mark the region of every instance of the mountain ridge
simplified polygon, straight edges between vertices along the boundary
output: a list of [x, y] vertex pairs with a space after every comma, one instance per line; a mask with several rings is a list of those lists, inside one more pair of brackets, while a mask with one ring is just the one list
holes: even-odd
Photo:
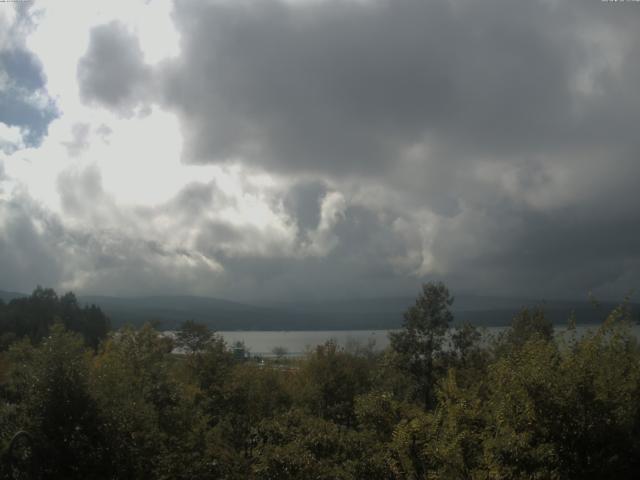
[[[114, 328], [128, 324], [135, 325], [153, 321], [161, 329], [174, 329], [188, 319], [206, 324], [214, 330], [332, 330], [389, 329], [401, 327], [404, 311], [416, 301], [414, 297], [386, 297], [288, 302], [284, 301], [247, 303], [205, 296], [177, 295], [153, 295], [124, 297], [100, 295], [78, 295], [78, 301], [84, 305], [96, 304], [108, 315]], [[601, 322], [618, 303], [607, 301], [599, 303], [599, 308], [594, 307], [589, 301], [569, 300], [536, 301], [532, 299], [464, 295], [457, 297], [452, 307], [455, 323], [467, 322], [480, 326], [503, 326], [509, 324], [514, 315], [526, 307], [541, 306], [555, 325], [565, 325], [573, 311], [579, 324], [591, 324]], [[21, 293], [0, 291], [0, 297], [6, 302], [26, 295]], [[638, 312], [640, 305], [630, 304], [633, 311]]]

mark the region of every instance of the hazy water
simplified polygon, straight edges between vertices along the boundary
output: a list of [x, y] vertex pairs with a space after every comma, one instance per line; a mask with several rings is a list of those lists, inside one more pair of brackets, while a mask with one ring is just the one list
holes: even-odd
[[[337, 341], [339, 345], [344, 346], [355, 343], [365, 346], [370, 342], [374, 342], [374, 349], [383, 351], [389, 344], [388, 334], [391, 330], [336, 330], [331, 331], [222, 331], [216, 332], [222, 335], [229, 346], [238, 341], [243, 342], [252, 355], [270, 356], [275, 347], [284, 347], [289, 355], [296, 356], [304, 354], [307, 350], [324, 343], [328, 340], [333, 339]], [[485, 337], [495, 336], [507, 327], [487, 327], [482, 329]], [[576, 327], [577, 335], [580, 336], [590, 329], [596, 328], [598, 326], [586, 325]], [[640, 339], [640, 326], [633, 326], [633, 333]], [[563, 332], [565, 328], [556, 328], [557, 333]]]
[[223, 336], [228, 345], [232, 345], [238, 341], [243, 342], [252, 355], [270, 355], [275, 347], [284, 347], [290, 355], [300, 355], [313, 348], [331, 339], [336, 340], [340, 346], [345, 346], [354, 341], [365, 346], [370, 340], [375, 342], [375, 350], [383, 350], [389, 345], [388, 334], [389, 330], [340, 330], [338, 331], [222, 331], [216, 332]]

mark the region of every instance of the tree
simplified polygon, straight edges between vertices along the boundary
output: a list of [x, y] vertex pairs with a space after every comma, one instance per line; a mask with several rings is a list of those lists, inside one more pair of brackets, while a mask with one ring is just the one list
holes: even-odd
[[298, 392], [302, 404], [315, 415], [342, 425], [352, 426], [357, 422], [355, 411], [355, 398], [369, 390], [371, 385], [370, 365], [367, 359], [352, 355], [339, 348], [335, 340], [329, 340], [325, 344], [317, 346], [314, 352], [310, 354], [301, 364], [300, 369]]
[[194, 353], [203, 351], [210, 341], [211, 341], [213, 334], [209, 328], [205, 325], [192, 320], [188, 320], [183, 322], [180, 328], [177, 332], [176, 341], [176, 345], [181, 348], [187, 353]]
[[99, 354], [94, 357], [92, 391], [104, 419], [104, 428], [107, 435], [110, 459], [116, 474], [111, 478], [176, 478], [176, 476], [161, 476], [159, 472], [168, 470], [167, 458], [177, 463], [176, 457], [187, 458], [185, 451], [194, 454], [195, 443], [187, 447], [184, 442], [188, 430], [197, 427], [197, 412], [186, 399], [188, 392], [171, 373], [175, 358], [171, 356], [172, 343], [147, 324], [139, 329], [125, 327], [114, 334], [103, 346]]
[[244, 342], [245, 341], [236, 341], [233, 345], [232, 349], [234, 358], [238, 361], [246, 361], [249, 357], [249, 352]]
[[436, 378], [436, 361], [438, 356], [442, 351], [446, 333], [453, 318], [450, 308], [453, 302], [453, 298], [444, 284], [440, 282], [429, 282], [422, 285], [422, 292], [416, 300], [415, 304], [405, 312], [402, 331], [390, 333], [391, 347], [398, 357], [398, 367], [411, 375], [416, 383], [417, 390], [415, 395], [423, 401], [426, 408], [431, 407], [435, 399], [434, 394], [434, 386]]
[[510, 328], [503, 333], [499, 339], [498, 346], [498, 353], [510, 348], [520, 348], [528, 342], [536, 339], [548, 342], [553, 340], [554, 330], [553, 325], [547, 318], [542, 307], [536, 307], [531, 309], [525, 308], [513, 318]]
[[44, 478], [63, 478], [67, 479], [84, 478], [109, 478], [107, 449], [97, 404], [90, 394], [89, 385], [89, 364], [83, 340], [78, 334], [66, 332], [61, 322], [51, 326], [51, 332], [36, 349], [25, 342], [13, 346], [9, 353], [13, 361], [13, 368], [9, 380], [10, 399], [14, 400], [22, 427], [32, 435], [38, 447], [38, 462]]
[[467, 322], [454, 328], [449, 336], [449, 349], [446, 353], [447, 363], [447, 368], [452, 369], [456, 369], [456, 381], [458, 385], [465, 386], [475, 384], [478, 377], [482, 377], [486, 375], [486, 369], [491, 358], [489, 350], [483, 347], [483, 332], [472, 324]]
[[306, 413], [297, 409], [292, 409], [286, 413], [259, 423], [252, 479], [261, 480], [304, 480], [308, 479], [327, 480], [347, 480], [364, 479], [373, 480], [393, 478], [388, 467], [383, 446], [369, 433], [345, 428], [327, 420]]
[[51, 327], [59, 319], [67, 330], [82, 334], [86, 343], [95, 350], [99, 344], [106, 336], [110, 328], [109, 320], [99, 307], [92, 305], [81, 308], [74, 294], [69, 292], [59, 298], [53, 289], [45, 289], [39, 286], [34, 291], [30, 297], [12, 299], [9, 304], [0, 309], [0, 334], [12, 334], [14, 338], [28, 337], [33, 343], [37, 343], [47, 336]]
[[277, 361], [280, 362], [282, 361], [284, 357], [288, 354], [288, 350], [284, 347], [280, 346], [277, 346], [272, 349], [272, 353], [276, 358]]

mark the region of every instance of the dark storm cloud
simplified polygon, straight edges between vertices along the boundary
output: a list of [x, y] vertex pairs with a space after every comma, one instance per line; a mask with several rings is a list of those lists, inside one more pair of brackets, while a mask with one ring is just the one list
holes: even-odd
[[[83, 98], [128, 116], [153, 101], [178, 114], [184, 138], [183, 160], [188, 163], [240, 163], [241, 171], [267, 171], [278, 184], [263, 191], [247, 182], [240, 195], [258, 197], [285, 223], [280, 231], [244, 224], [241, 209], [212, 182], [190, 184], [169, 201], [139, 214], [132, 211], [119, 214], [90, 171], [66, 178], [65, 212], [84, 218], [93, 214], [82, 205], [101, 204], [101, 223], [137, 225], [139, 229], [122, 236], [94, 234], [90, 247], [77, 247], [103, 259], [99, 264], [80, 254], [85, 269], [98, 268], [84, 284], [93, 289], [175, 289], [229, 297], [364, 296], [413, 294], [419, 281], [444, 278], [454, 290], [502, 295], [580, 296], [591, 289], [615, 296], [640, 285], [640, 204], [637, 199], [640, 149], [637, 132], [640, 119], [639, 7], [592, 1], [509, 1], [335, 0], [311, 1], [196, 1], [175, 3], [174, 20], [181, 37], [181, 54], [152, 68], [146, 64], [136, 37], [118, 22], [96, 27], [77, 71]], [[155, 224], [168, 225], [158, 234]], [[281, 230], [294, 239], [288, 244]]]
[[[267, 232], [250, 225], [236, 225], [222, 219], [207, 219], [189, 212], [215, 211], [221, 199], [212, 183], [191, 185], [166, 204], [142, 211], [115, 208], [114, 201], [103, 192], [99, 171], [94, 167], [64, 172], [58, 181], [64, 213], [63, 217], [44, 209], [25, 192], [15, 192], [10, 201], [0, 200], [0, 267], [7, 273], [5, 289], [29, 291], [38, 283], [83, 292], [126, 295], [137, 294], [196, 293], [241, 300], [265, 300], [277, 298], [314, 298], [401, 294], [404, 286], [413, 290], [414, 278], [397, 276], [389, 256], [406, 254], [407, 245], [389, 229], [394, 217], [380, 214], [363, 207], [347, 207], [326, 233], [339, 240], [338, 246], [319, 256], [309, 254], [305, 250], [289, 251]], [[163, 229], [154, 228], [158, 219], [170, 222]], [[195, 232], [194, 241], [189, 241], [187, 232]]]
[[119, 22], [114, 21], [108, 24], [97, 26], [92, 29], [87, 53], [79, 60], [77, 74], [81, 98], [88, 103], [95, 103], [115, 111], [124, 116], [131, 116], [138, 105], [148, 98], [150, 89], [151, 72], [149, 67], [145, 65], [143, 54], [136, 36], [127, 30], [126, 26]]
[[[585, 298], [588, 291], [595, 290], [607, 297], [621, 300], [623, 295], [640, 284], [638, 269], [640, 262], [640, 231], [636, 226], [640, 219], [640, 213], [624, 218], [619, 216], [589, 218], [577, 207], [561, 213], [547, 214], [528, 211], [508, 211], [497, 209], [490, 214], [474, 212], [474, 217], [441, 228], [435, 238], [432, 252], [435, 258], [443, 262], [442, 268], [449, 282], [466, 292], [477, 291], [480, 285], [486, 292], [496, 295], [507, 294], [540, 298], [563, 297]], [[497, 222], [492, 216], [499, 217]]]
[[318, 227], [321, 217], [321, 203], [323, 198], [327, 191], [326, 185], [319, 181], [304, 181], [295, 184], [285, 195], [283, 201], [283, 206], [288, 215], [295, 221], [300, 233], [300, 238], [303, 239], [308, 231], [316, 229]]
[[330, 232], [338, 241], [336, 248], [321, 256], [289, 256], [279, 252], [268, 255], [254, 255], [251, 251], [238, 254], [228, 247], [243, 240], [244, 235], [252, 235], [252, 231], [233, 229], [228, 225], [211, 225], [211, 229], [204, 230], [199, 243], [203, 252], [215, 258], [224, 267], [225, 275], [217, 288], [224, 288], [227, 294], [243, 300], [296, 299], [310, 299], [391, 296], [413, 291], [417, 282], [416, 277], [398, 271], [392, 260], [395, 256], [400, 257], [408, 254], [408, 245], [391, 231], [390, 223], [365, 207], [354, 207], [347, 210]]
[[[351, 172], [364, 166], [375, 170], [391, 158], [400, 144], [422, 134], [424, 127], [445, 113], [446, 101], [440, 91], [449, 87], [441, 64], [447, 60], [437, 49], [439, 27], [435, 30], [410, 21], [416, 12], [404, 12], [390, 4], [363, 6], [350, 2], [328, 2], [324, 4], [290, 6], [280, 2], [268, 1], [237, 4], [203, 3], [177, 4], [176, 21], [182, 35], [183, 56], [167, 66], [165, 73], [166, 102], [181, 114], [187, 143], [185, 159], [192, 162], [221, 162], [241, 156], [270, 168], [338, 172]], [[449, 14], [448, 8], [436, 6], [431, 13], [435, 27]]]
[[[29, 13], [27, 7], [19, 7], [17, 15], [17, 19], [14, 24], [5, 26], [7, 38], [11, 40], [4, 45], [0, 43], [0, 122], [12, 126], [20, 128], [25, 146], [38, 146], [48, 131], [49, 124], [59, 115], [54, 102], [48, 95], [45, 87], [46, 79], [40, 60], [25, 46], [24, 39], [30, 27]], [[16, 145], [10, 150], [14, 151], [20, 146]]]
[[575, 97], [571, 89], [575, 68], [586, 62], [589, 51], [576, 35], [570, 9], [555, 7], [549, 2], [427, 2], [415, 0], [335, 1], [290, 4], [273, 0], [257, 2], [193, 2], [176, 4], [175, 21], [182, 34], [182, 55], [165, 67], [165, 102], [181, 115], [186, 142], [185, 160], [198, 163], [222, 162], [241, 157], [269, 168], [327, 173], [370, 173], [394, 166], [408, 147], [432, 135], [440, 142], [464, 144], [478, 152], [501, 153], [545, 149], [563, 142], [582, 127], [571, 118]]
[[[179, 113], [186, 141], [184, 160], [197, 163], [240, 161], [285, 174], [310, 173], [327, 176], [351, 192], [349, 184], [378, 185], [408, 225], [419, 227], [419, 212], [432, 212], [441, 219], [424, 235], [433, 257], [432, 275], [444, 276], [459, 286], [522, 294], [532, 289], [563, 295], [620, 284], [619, 278], [637, 285], [639, 280], [632, 270], [640, 259], [635, 240], [640, 234], [636, 185], [640, 172], [637, 126], [640, 122], [640, 67], [636, 59], [640, 38], [636, 27], [640, 10], [594, 2], [513, 2], [500, 0], [441, 2], [375, 0], [366, 2], [195, 2], [175, 4], [175, 22], [182, 35], [182, 55], [163, 66], [164, 103]], [[335, 229], [339, 242], [332, 254], [342, 251], [341, 260], [395, 258], [403, 243], [382, 236], [365, 244], [357, 223], [367, 214], [351, 212]], [[284, 200], [285, 211], [295, 219], [318, 220], [314, 193], [298, 195], [294, 189]]]
[[363, 206], [349, 206], [332, 229], [338, 239], [337, 247], [329, 254], [336, 261], [345, 261], [351, 264], [354, 269], [368, 278], [381, 276], [395, 277], [394, 269], [390, 259], [397, 256], [402, 255], [405, 247], [399, 240], [392, 230], [390, 221], [379, 214]]

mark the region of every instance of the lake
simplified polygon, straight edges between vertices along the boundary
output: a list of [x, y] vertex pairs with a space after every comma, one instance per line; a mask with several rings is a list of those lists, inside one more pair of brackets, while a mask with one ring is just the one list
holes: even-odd
[[[339, 345], [346, 346], [357, 344], [365, 346], [370, 342], [374, 342], [374, 349], [382, 350], [389, 346], [388, 333], [392, 330], [332, 330], [328, 331], [217, 331], [230, 346], [239, 341], [244, 343], [251, 355], [272, 356], [272, 352], [275, 347], [284, 347], [290, 356], [299, 356], [318, 345], [322, 344], [331, 339], [336, 340]], [[507, 327], [487, 327], [482, 329], [486, 337], [495, 336]], [[596, 325], [581, 325], [576, 328], [578, 335], [582, 335], [588, 330], [597, 327]], [[633, 330], [637, 338], [640, 338], [640, 326], [634, 326]], [[565, 330], [564, 326], [556, 329], [559, 333]]]
[[336, 340], [340, 346], [344, 346], [356, 342], [364, 346], [370, 341], [375, 342], [375, 350], [385, 349], [389, 344], [388, 334], [389, 330], [338, 330], [335, 331], [217, 331], [230, 346], [239, 341], [244, 343], [251, 355], [271, 356], [274, 347], [284, 347], [287, 351], [289, 356], [299, 356], [318, 345], [322, 344], [331, 339]]

